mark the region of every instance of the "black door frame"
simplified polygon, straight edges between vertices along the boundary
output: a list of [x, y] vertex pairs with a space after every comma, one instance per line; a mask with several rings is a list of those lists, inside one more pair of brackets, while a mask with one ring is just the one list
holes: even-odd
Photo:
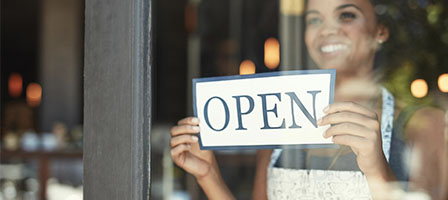
[[152, 0], [85, 0], [85, 7], [84, 98], [84, 151], [83, 155], [84, 175], [84, 199], [149, 199], [150, 194], [150, 144], [151, 104], [152, 32]]

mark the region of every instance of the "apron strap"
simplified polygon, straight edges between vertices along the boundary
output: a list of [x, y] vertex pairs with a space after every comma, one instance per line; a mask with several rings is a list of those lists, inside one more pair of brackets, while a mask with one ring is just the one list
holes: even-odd
[[390, 92], [382, 86], [382, 109], [381, 124], [382, 146], [385, 157], [388, 163], [389, 163], [390, 157], [390, 152], [392, 140], [392, 135], [394, 116], [394, 98]]

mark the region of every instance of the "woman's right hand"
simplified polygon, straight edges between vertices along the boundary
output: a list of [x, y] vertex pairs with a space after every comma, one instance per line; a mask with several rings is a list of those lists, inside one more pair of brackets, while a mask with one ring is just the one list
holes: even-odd
[[200, 150], [197, 135], [200, 131], [198, 118], [192, 117], [188, 117], [179, 121], [177, 125], [171, 128], [171, 137], [170, 141], [171, 151], [171, 157], [175, 163], [189, 173], [195, 176], [199, 184], [209, 199], [235, 199], [223, 180], [221, 176], [219, 168], [212, 150]]
[[204, 177], [210, 173], [212, 167], [217, 167], [216, 161], [213, 152], [209, 150], [200, 150], [197, 135], [200, 131], [198, 118], [194, 117], [188, 117], [178, 121], [177, 125], [172, 127], [170, 133], [171, 131], [170, 147], [171, 145], [171, 156], [173, 160], [178, 166], [182, 168], [189, 173], [193, 175], [198, 179]]

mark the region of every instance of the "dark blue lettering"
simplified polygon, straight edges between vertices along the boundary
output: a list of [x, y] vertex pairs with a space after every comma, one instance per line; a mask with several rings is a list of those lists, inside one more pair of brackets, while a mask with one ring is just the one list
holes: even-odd
[[279, 126], [275, 127], [271, 127], [268, 122], [268, 112], [272, 112], [274, 113], [276, 117], [278, 117], [277, 110], [277, 104], [275, 104], [273, 109], [268, 110], [267, 107], [267, 101], [266, 97], [269, 96], [276, 96], [279, 101], [281, 101], [281, 97], [280, 93], [269, 93], [267, 94], [258, 94], [259, 97], [260, 95], [262, 102], [262, 110], [263, 114], [264, 126], [260, 129], [281, 129], [285, 128], [285, 119], [282, 120], [282, 124]]
[[[238, 128], [234, 129], [237, 130], [247, 130], [247, 128], [244, 128], [243, 125], [242, 121], [242, 117], [243, 113], [244, 115], [248, 114], [253, 111], [254, 107], [254, 100], [250, 96], [244, 95], [240, 95], [242, 96], [234, 96], [232, 97], [236, 99], [237, 114], [238, 122]], [[246, 112], [242, 113], [241, 108], [241, 99], [242, 97], [246, 98], [249, 102], [249, 108]]]
[[[223, 130], [227, 127], [229, 123], [230, 117], [229, 109], [226, 103], [222, 98], [215, 96], [213, 97], [211, 97], [206, 103], [204, 107], [204, 117], [206, 122], [209, 127], [215, 131], [217, 131], [219, 132]], [[225, 112], [225, 121], [224, 126], [220, 129], [215, 129], [215, 128], [211, 126], [208, 116], [208, 108], [209, 104], [212, 99], [217, 99], [221, 101], [223, 105]]]
[[301, 126], [297, 125], [295, 121], [294, 112], [294, 103], [293, 105], [294, 101], [300, 109], [308, 119], [313, 125], [316, 129], [317, 127], [317, 121], [316, 116], [315, 103], [316, 95], [322, 91], [308, 91], [307, 93], [311, 94], [313, 98], [313, 116], [315, 117], [312, 117], [308, 111], [304, 106], [300, 100], [296, 95], [294, 92], [286, 92], [285, 94], [289, 96], [291, 100], [291, 105], [292, 121], [292, 125], [288, 128], [301, 128]]

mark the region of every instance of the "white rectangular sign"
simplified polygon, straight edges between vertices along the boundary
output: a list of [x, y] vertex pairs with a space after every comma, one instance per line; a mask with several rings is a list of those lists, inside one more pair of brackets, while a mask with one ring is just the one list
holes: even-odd
[[318, 126], [317, 122], [324, 114], [323, 109], [333, 102], [334, 94], [335, 70], [309, 70], [273, 72], [250, 75], [201, 78], [193, 80], [193, 105], [195, 114], [200, 120], [200, 131], [199, 138], [201, 149], [225, 149], [280, 148], [286, 146], [302, 147], [306, 144], [332, 144], [331, 139], [324, 139], [322, 134], [329, 126]]

